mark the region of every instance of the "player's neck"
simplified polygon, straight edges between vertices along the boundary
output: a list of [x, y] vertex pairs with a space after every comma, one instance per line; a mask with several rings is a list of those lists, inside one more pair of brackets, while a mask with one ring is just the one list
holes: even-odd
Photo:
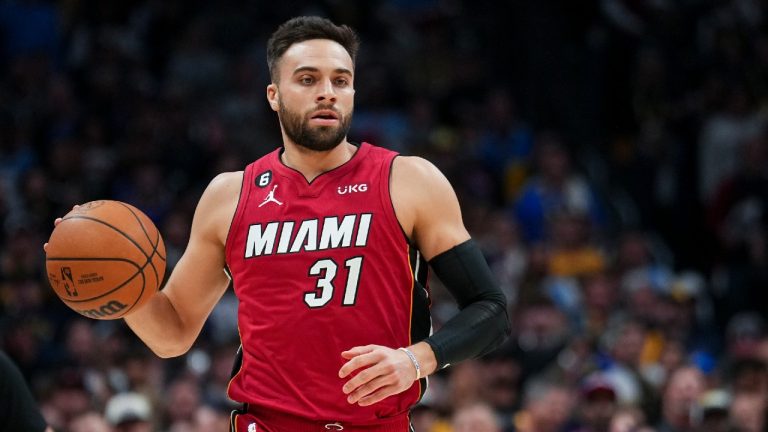
[[326, 151], [314, 151], [290, 142], [284, 142], [284, 150], [281, 155], [281, 160], [283, 164], [298, 171], [310, 182], [322, 173], [329, 171], [349, 161], [356, 152], [358, 148], [346, 141], [346, 139], [333, 149]]

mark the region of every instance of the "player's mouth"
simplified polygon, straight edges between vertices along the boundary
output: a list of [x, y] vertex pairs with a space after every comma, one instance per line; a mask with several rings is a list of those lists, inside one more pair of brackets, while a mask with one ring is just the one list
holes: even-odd
[[333, 126], [339, 123], [339, 114], [332, 110], [319, 110], [314, 112], [310, 118], [311, 123], [323, 126]]

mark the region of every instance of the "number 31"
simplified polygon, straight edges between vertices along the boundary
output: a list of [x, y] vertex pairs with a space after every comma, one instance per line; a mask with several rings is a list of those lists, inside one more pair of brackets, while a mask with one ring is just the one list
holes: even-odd
[[[311, 308], [318, 308], [326, 306], [331, 300], [333, 296], [334, 288], [333, 282], [337, 272], [338, 266], [334, 260], [328, 258], [324, 258], [317, 261], [309, 268], [309, 276], [318, 277], [315, 290], [304, 293], [304, 302]], [[348, 274], [346, 282], [342, 304], [344, 306], [351, 306], [355, 305], [360, 273], [362, 268], [363, 257], [359, 256], [350, 258], [345, 261], [345, 266], [348, 270]]]

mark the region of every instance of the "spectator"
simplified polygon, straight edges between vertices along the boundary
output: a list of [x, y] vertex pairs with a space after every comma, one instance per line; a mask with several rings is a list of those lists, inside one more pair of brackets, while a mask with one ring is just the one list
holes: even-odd
[[521, 397], [520, 393], [521, 385], [521, 368], [519, 362], [508, 352], [504, 350], [500, 350], [484, 359], [482, 369], [484, 386], [482, 399], [492, 406], [493, 410], [502, 417], [502, 427], [507, 429], [515, 408], [519, 405]]
[[706, 203], [710, 203], [714, 196], [717, 186], [724, 180], [738, 171], [738, 158], [746, 141], [756, 136], [765, 124], [765, 120], [762, 114], [755, 110], [750, 96], [743, 85], [737, 84], [728, 90], [721, 107], [704, 121], [700, 138], [699, 181], [701, 198]]
[[732, 424], [737, 430], [745, 432], [758, 432], [765, 431], [766, 424], [766, 399], [764, 395], [753, 393], [739, 393], [734, 395], [730, 405], [729, 411]]
[[577, 408], [579, 426], [571, 431], [576, 432], [609, 432], [611, 420], [614, 416], [618, 407], [616, 393], [613, 384], [608, 377], [598, 372], [596, 372], [586, 377], [581, 385], [579, 403]]
[[516, 357], [519, 361], [523, 381], [544, 371], [548, 368], [567, 344], [571, 335], [571, 328], [567, 320], [567, 316], [549, 299], [541, 295], [524, 301], [518, 305], [518, 309], [511, 314], [516, 318], [512, 336], [507, 344], [511, 354]]
[[169, 385], [168, 394], [165, 399], [164, 416], [163, 422], [168, 428], [185, 424], [190, 426], [194, 424], [194, 418], [196, 411], [201, 407], [201, 394], [199, 386], [197, 382], [194, 378], [187, 376], [179, 376]]
[[588, 276], [606, 269], [607, 264], [604, 254], [592, 239], [589, 220], [581, 213], [571, 213], [567, 211], [551, 214], [548, 226], [551, 232], [550, 271], [552, 275], [562, 277], [579, 277]]
[[619, 285], [615, 275], [611, 271], [605, 270], [584, 277], [581, 281], [581, 285], [583, 300], [583, 332], [591, 337], [591, 339], [596, 339], [607, 330], [607, 326], [612, 315], [616, 310], [615, 306], [620, 300]]
[[768, 397], [768, 366], [762, 360], [751, 357], [735, 359], [730, 365], [730, 369], [728, 372], [728, 380], [731, 390], [736, 394], [747, 393], [760, 395], [764, 397]]
[[424, 403], [420, 403], [413, 408], [411, 412], [411, 423], [415, 431], [434, 432], [453, 432], [450, 423], [440, 413], [438, 409], [430, 404]]
[[515, 430], [522, 432], [554, 432], [565, 431], [568, 422], [571, 418], [576, 400], [576, 395], [573, 389], [564, 385], [540, 379], [532, 379], [526, 384], [522, 408], [514, 417]]
[[113, 428], [108, 424], [102, 415], [96, 412], [89, 411], [73, 419], [70, 423], [68, 428], [69, 432], [114, 432]]
[[644, 426], [645, 424], [645, 416], [641, 410], [635, 406], [631, 405], [624, 405], [617, 408], [610, 421], [609, 432], [627, 432], [647, 430]]
[[619, 403], [641, 406], [646, 411], [653, 403], [654, 392], [642, 376], [640, 372], [642, 352], [647, 338], [647, 327], [641, 322], [632, 318], [617, 316], [614, 322], [609, 325], [607, 331], [602, 335], [601, 344], [607, 356], [604, 372], [614, 384]]
[[732, 427], [729, 414], [729, 410], [731, 399], [730, 393], [722, 389], [716, 389], [705, 392], [700, 399], [694, 411], [695, 423], [699, 431], [706, 432], [726, 432], [730, 431]]
[[501, 196], [504, 201], [508, 202], [517, 196], [528, 173], [533, 145], [532, 131], [520, 118], [515, 101], [507, 89], [492, 89], [488, 94], [484, 105], [487, 111], [486, 124], [481, 130], [477, 146], [478, 157], [485, 167], [494, 177], [497, 184], [501, 185], [502, 192]]
[[115, 432], [152, 432], [155, 428], [152, 421], [152, 408], [148, 399], [142, 395], [137, 393], [127, 392], [129, 393], [120, 393], [115, 395], [107, 401], [104, 415], [107, 422], [113, 426]]
[[64, 429], [75, 418], [89, 411], [91, 406], [92, 399], [86, 385], [82, 371], [74, 367], [65, 367], [57, 371], [53, 376], [53, 380], [52, 385], [46, 396], [41, 402], [41, 408], [49, 424], [55, 429]]
[[497, 278], [509, 304], [514, 305], [518, 298], [521, 281], [528, 263], [527, 248], [520, 237], [519, 228], [513, 219], [503, 212], [497, 211], [481, 218], [487, 223], [487, 231], [476, 234], [484, 253], [488, 258], [490, 266]]
[[705, 390], [705, 384], [704, 377], [700, 370], [693, 366], [685, 365], [672, 372], [662, 395], [661, 419], [657, 428], [659, 432], [684, 432], [697, 430], [693, 416], [695, 407]]
[[545, 240], [547, 222], [555, 215], [562, 212], [583, 215], [588, 222], [588, 226], [594, 229], [602, 228], [604, 223], [604, 210], [598, 200], [596, 193], [585, 179], [573, 170], [571, 158], [559, 135], [552, 132], [541, 133], [537, 139], [535, 147], [537, 173], [524, 184], [517, 200], [514, 204], [514, 211], [526, 240], [531, 243]]
[[217, 406], [202, 405], [195, 413], [194, 422], [194, 432], [225, 431], [230, 427], [230, 419], [231, 411], [227, 405]]
[[725, 330], [725, 353], [729, 359], [736, 360], [743, 358], [748, 358], [756, 356], [761, 342], [766, 335], [765, 320], [762, 316], [752, 312], [743, 312], [735, 315], [730, 319]]
[[486, 384], [482, 379], [481, 370], [482, 366], [478, 361], [471, 360], [460, 363], [451, 370], [451, 377], [448, 389], [450, 406], [458, 408], [471, 404], [482, 399], [482, 393]]
[[454, 414], [451, 422], [453, 432], [502, 432], [499, 422], [492, 408], [486, 404], [476, 403], [459, 408]]

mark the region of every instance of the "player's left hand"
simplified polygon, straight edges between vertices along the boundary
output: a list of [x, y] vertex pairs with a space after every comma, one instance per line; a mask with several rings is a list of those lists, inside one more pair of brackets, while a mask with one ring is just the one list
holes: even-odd
[[416, 378], [416, 369], [405, 352], [399, 350], [377, 345], [367, 345], [355, 347], [341, 353], [342, 357], [349, 360], [342, 367], [339, 372], [340, 378], [345, 378], [355, 371], [360, 371], [343, 386], [344, 393], [348, 395], [347, 400], [350, 404], [357, 403], [361, 406], [368, 406], [378, 402], [390, 396], [404, 391], [411, 387]]

